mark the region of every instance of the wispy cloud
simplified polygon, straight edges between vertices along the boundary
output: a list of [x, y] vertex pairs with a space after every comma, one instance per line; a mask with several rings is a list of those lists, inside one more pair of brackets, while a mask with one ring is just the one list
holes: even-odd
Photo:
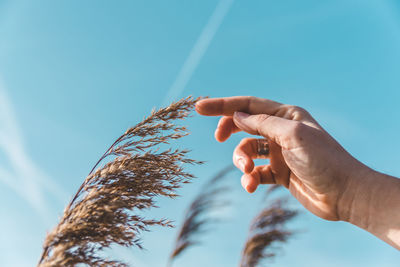
[[183, 91], [189, 81], [208, 48], [216, 33], [222, 23], [230, 8], [234, 0], [220, 0], [213, 13], [199, 36], [188, 57], [184, 63], [177, 77], [172, 85], [168, 91], [166, 97], [164, 98], [163, 105], [164, 105], [177, 98], [178, 98]]
[[22, 198], [26, 200], [42, 217], [45, 221], [49, 217], [47, 206], [45, 200], [45, 191], [59, 198], [64, 198], [67, 194], [40, 169], [28, 155], [24, 146], [21, 132], [18, 125], [11, 102], [8, 97], [4, 85], [0, 77], [0, 149], [7, 159], [8, 166], [5, 166], [5, 163], [0, 162], [0, 182], [2, 182], [13, 190]]

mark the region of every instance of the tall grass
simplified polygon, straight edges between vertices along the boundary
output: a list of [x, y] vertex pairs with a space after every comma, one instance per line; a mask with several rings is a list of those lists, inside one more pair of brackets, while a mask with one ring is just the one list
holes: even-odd
[[[202, 163], [187, 157], [188, 150], [173, 149], [168, 145], [171, 140], [179, 139], [188, 134], [186, 128], [174, 123], [180, 119], [185, 119], [190, 113], [198, 99], [187, 97], [166, 107], [152, 112], [150, 116], [128, 130], [116, 140], [95, 165], [65, 210], [60, 222], [47, 236], [43, 245], [43, 251], [38, 266], [74, 266], [78, 264], [85, 264], [91, 266], [128, 266], [119, 260], [108, 259], [100, 253], [113, 245], [142, 247], [140, 233], [155, 225], [171, 227], [171, 222], [165, 219], [150, 219], [137, 215], [139, 211], [155, 207], [155, 196], [164, 196], [172, 198], [176, 197], [176, 190], [193, 178], [192, 174], [185, 171], [182, 165], [187, 164], [197, 164]], [[111, 160], [95, 171], [96, 167], [109, 157]], [[160, 151], [160, 144], [167, 144], [170, 148]]]
[[[293, 233], [287, 229], [286, 224], [297, 216], [298, 212], [287, 207], [287, 201], [282, 198], [277, 198], [270, 205], [266, 205], [253, 219], [250, 225], [248, 237], [245, 243], [242, 251], [242, 255], [240, 263], [240, 267], [252, 267], [259, 266], [266, 259], [271, 259], [276, 256], [275, 249], [276, 251], [278, 243], [286, 243]], [[267, 197], [274, 191], [282, 187], [281, 186], [271, 185], [267, 191]]]
[[235, 169], [233, 165], [223, 169], [212, 178], [201, 188], [199, 193], [191, 203], [185, 214], [183, 223], [181, 225], [172, 251], [167, 266], [172, 266], [172, 262], [188, 248], [197, 244], [200, 244], [201, 240], [201, 235], [205, 233], [207, 226], [216, 220], [210, 216], [210, 213], [217, 208], [221, 208], [230, 203], [220, 198], [221, 196], [228, 191], [228, 187], [222, 184], [222, 181]]
[[[155, 207], [155, 197], [162, 196], [173, 198], [177, 196], [176, 192], [184, 183], [188, 183], [194, 176], [182, 168], [188, 164], [201, 164], [202, 162], [188, 158], [188, 150], [174, 149], [170, 142], [188, 135], [187, 129], [176, 122], [188, 117], [198, 99], [188, 97], [156, 111], [120, 136], [98, 160], [66, 208], [58, 224], [47, 236], [43, 245], [43, 250], [38, 267], [87, 265], [91, 266], [129, 266], [124, 262], [106, 257], [104, 251], [114, 245], [142, 248], [141, 233], [148, 230], [152, 226], [173, 227], [171, 220], [147, 218], [141, 212]], [[296, 216], [297, 212], [287, 208], [285, 202], [279, 199], [266, 207], [254, 218], [250, 226], [249, 235], [242, 252], [241, 267], [253, 267], [259, 265], [263, 259], [274, 257], [274, 244], [286, 242], [292, 233], [285, 228], [285, 224]], [[214, 219], [209, 216], [209, 212], [228, 203], [217, 197], [228, 190], [223, 181], [233, 168], [228, 166], [207, 182], [190, 205], [186, 213], [168, 262], [170, 264], [189, 247], [200, 243], [200, 236]], [[268, 196], [279, 187], [273, 186], [266, 191]]]

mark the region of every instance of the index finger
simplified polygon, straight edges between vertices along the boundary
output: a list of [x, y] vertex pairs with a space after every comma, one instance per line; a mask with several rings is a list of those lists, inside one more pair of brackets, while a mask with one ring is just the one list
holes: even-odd
[[280, 103], [271, 100], [265, 99], [249, 96], [233, 96], [235, 97], [214, 98], [204, 99], [199, 101], [196, 105], [196, 110], [199, 114], [209, 116], [232, 116], [234, 112], [238, 111], [243, 112], [250, 114], [267, 114], [272, 115], [276, 114], [283, 105]]

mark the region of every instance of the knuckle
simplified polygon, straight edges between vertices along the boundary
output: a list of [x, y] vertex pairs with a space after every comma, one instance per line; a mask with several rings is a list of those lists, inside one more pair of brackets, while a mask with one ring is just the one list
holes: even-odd
[[247, 104], [248, 110], [250, 110], [256, 101], [256, 97], [252, 96], [248, 96], [246, 97], [247, 99]]
[[288, 105], [286, 106], [287, 114], [290, 114], [290, 119], [299, 120], [304, 119], [302, 118], [308, 117], [310, 116], [307, 110], [301, 107], [293, 105]]
[[287, 107], [289, 111], [294, 112], [301, 113], [306, 112], [304, 108], [298, 106], [292, 105], [288, 105], [288, 107]]
[[247, 100], [251, 103], [257, 100], [257, 97], [253, 96], [247, 96]]

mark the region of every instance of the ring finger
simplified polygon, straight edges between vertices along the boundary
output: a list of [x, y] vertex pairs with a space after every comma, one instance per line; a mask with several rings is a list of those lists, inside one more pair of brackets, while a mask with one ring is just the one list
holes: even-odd
[[233, 162], [237, 168], [239, 168], [242, 172], [247, 173], [251, 173], [254, 168], [254, 164], [253, 159], [265, 159], [269, 157], [267, 148], [265, 144], [264, 139], [252, 138], [244, 138], [240, 142], [235, 149], [233, 153]]

